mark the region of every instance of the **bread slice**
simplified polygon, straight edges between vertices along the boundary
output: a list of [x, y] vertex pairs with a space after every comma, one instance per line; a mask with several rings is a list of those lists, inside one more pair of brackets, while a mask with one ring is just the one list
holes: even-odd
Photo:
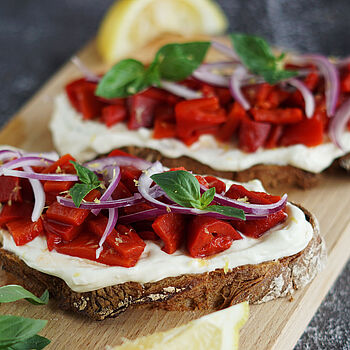
[[0, 249], [0, 258], [3, 269], [16, 276], [23, 285], [35, 294], [40, 295], [45, 289], [49, 290], [51, 297], [57, 299], [61, 308], [65, 310], [72, 310], [96, 320], [102, 320], [109, 317], [115, 317], [127, 309], [143, 305], [171, 310], [192, 310], [196, 309], [217, 310], [246, 300], [252, 303], [260, 303], [291, 294], [311, 281], [324, 265], [326, 255], [324, 242], [319, 233], [319, 227], [316, 218], [305, 209], [300, 206], [313, 228], [313, 237], [305, 249], [295, 255], [254, 265], [246, 265], [237, 267], [227, 271], [221, 268], [211, 272], [199, 274], [189, 274], [166, 278], [156, 282], [142, 284], [135, 282], [128, 282], [88, 292], [79, 293], [72, 291], [62, 279], [40, 272], [29, 267], [15, 255], [3, 249]]

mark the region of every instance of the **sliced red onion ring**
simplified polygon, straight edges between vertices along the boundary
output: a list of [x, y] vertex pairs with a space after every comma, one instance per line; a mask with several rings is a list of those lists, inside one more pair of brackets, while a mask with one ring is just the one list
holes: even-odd
[[230, 80], [229, 88], [232, 95], [237, 102], [241, 104], [241, 105], [245, 110], [249, 110], [250, 108], [250, 104], [241, 91], [242, 81], [247, 78], [247, 74], [248, 75], [246, 70], [243, 66], [239, 66], [233, 73]]
[[336, 144], [340, 149], [344, 149], [343, 148], [341, 144], [341, 136], [343, 133], [349, 120], [350, 120], [350, 97], [346, 102], [342, 104], [340, 108], [337, 111], [334, 117], [334, 118], [331, 119], [329, 127], [329, 135], [332, 142]]
[[95, 82], [97, 83], [102, 79], [94, 73], [85, 65], [82, 62], [77, 56], [73, 56], [71, 59], [71, 60], [81, 72], [84, 75], [86, 79], [87, 80], [91, 82]]
[[149, 162], [142, 159], [138, 158], [123, 156], [116, 156], [114, 157], [109, 157], [101, 158], [91, 161], [84, 163], [83, 165], [88, 168], [95, 171], [101, 171], [107, 167], [110, 166], [131, 166], [135, 167], [140, 170], [145, 170], [149, 168], [152, 164]]
[[161, 87], [165, 90], [172, 93], [177, 96], [182, 97], [189, 100], [194, 99], [198, 99], [202, 97], [202, 93], [188, 88], [186, 86], [176, 83], [168, 81], [162, 80], [161, 83]]
[[74, 175], [66, 174], [48, 174], [36, 173], [32, 171], [23, 171], [8, 169], [7, 170], [6, 168], [2, 170], [2, 174], [4, 175], [17, 177], [22, 178], [39, 180], [44, 181], [48, 180], [49, 181], [78, 181], [78, 176]]
[[103, 249], [103, 245], [106, 239], [110, 233], [111, 233], [115, 226], [117, 222], [118, 218], [118, 209], [108, 209], [108, 221], [104, 232], [99, 242], [99, 247], [96, 251], [96, 259], [98, 259]]
[[197, 79], [203, 82], [213, 85], [223, 87], [228, 87], [230, 79], [228, 77], [221, 75], [213, 73], [209, 71], [208, 71], [197, 70], [193, 72], [192, 76]]
[[[287, 202], [287, 194], [284, 194], [278, 202], [270, 204], [255, 204], [247, 203], [235, 200], [219, 194], [215, 194], [213, 200], [219, 204], [227, 206], [236, 207], [234, 208], [242, 209], [245, 213], [249, 214], [266, 216], [273, 213], [277, 212], [284, 208]], [[207, 188], [201, 185], [201, 193], [206, 192]]]
[[295, 78], [290, 78], [287, 82], [298, 90], [299, 90], [302, 95], [305, 102], [305, 113], [307, 117], [307, 118], [311, 118], [313, 116], [315, 109], [315, 100], [313, 94], [303, 82]]
[[11, 150], [1, 150], [0, 153], [0, 161], [3, 162], [9, 159], [21, 157], [21, 154], [19, 152]]
[[294, 56], [290, 56], [290, 62], [299, 65], [304, 65], [309, 63], [314, 64], [318, 67], [325, 79], [326, 87], [325, 96], [326, 94], [326, 101], [327, 113], [328, 117], [334, 116], [338, 99], [339, 97], [340, 87], [339, 74], [337, 69], [335, 65], [330, 62], [327, 58], [321, 55], [308, 55], [298, 56], [292, 55]]
[[[45, 204], [45, 193], [42, 185], [40, 181], [39, 180], [29, 179], [29, 181], [32, 187], [35, 199], [34, 206], [31, 218], [32, 222], [36, 222], [40, 217], [44, 208]], [[28, 166], [23, 166], [23, 169], [27, 172], [29, 172], [34, 171]]]
[[[110, 179], [110, 182], [107, 188], [100, 198], [100, 202], [106, 201], [106, 200], [110, 199], [111, 196], [115, 189], [118, 185], [120, 181], [121, 177], [120, 167], [109, 167], [106, 169], [108, 173], [106, 177], [108, 182]], [[91, 211], [94, 215], [98, 215], [100, 211], [99, 209], [94, 209]]]
[[36, 157], [31, 156], [29, 157], [24, 157], [18, 158], [8, 162], [0, 167], [0, 174], [2, 173], [4, 169], [13, 169], [22, 167], [27, 166], [41, 166], [45, 165], [46, 166], [51, 164], [54, 162], [51, 160], [46, 158]]
[[119, 218], [118, 222], [121, 224], [127, 224], [145, 220], [155, 218], [159, 216], [167, 213], [166, 209], [153, 208], [144, 211], [127, 215], [121, 216]]
[[239, 58], [232, 48], [229, 47], [221, 43], [216, 41], [212, 41], [211, 43], [211, 47], [212, 47], [218, 51], [229, 57], [234, 59], [236, 61], [240, 61]]
[[[97, 209], [108, 209], [124, 207], [133, 205], [144, 201], [141, 195], [136, 193], [131, 197], [115, 200], [108, 200], [101, 202], [102, 201], [90, 202], [82, 202], [79, 208], [82, 209], [86, 209], [90, 210]], [[55, 197], [60, 204], [72, 208], [76, 208], [76, 207], [72, 199], [59, 196]]]

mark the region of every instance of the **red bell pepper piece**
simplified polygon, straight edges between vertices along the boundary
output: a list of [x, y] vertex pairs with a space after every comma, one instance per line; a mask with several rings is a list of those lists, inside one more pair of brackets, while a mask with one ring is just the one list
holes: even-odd
[[275, 124], [288, 124], [300, 122], [303, 118], [303, 113], [300, 109], [296, 108], [274, 109], [273, 110], [261, 109], [251, 108], [251, 112], [255, 121], [260, 122], [267, 122]]
[[233, 101], [232, 95], [231, 94], [228, 88], [218, 87], [215, 88], [215, 89], [217, 97], [218, 97], [220, 105], [225, 106]]
[[129, 157], [134, 158], [139, 158], [135, 156], [121, 150], [117, 149], [116, 149], [112, 151], [108, 154], [108, 157], [121, 156]]
[[215, 187], [216, 193], [220, 194], [224, 192], [226, 192], [226, 184], [222, 181], [213, 176], [206, 176], [205, 179], [206, 180], [208, 184], [208, 188], [210, 188]]
[[53, 233], [47, 232], [45, 231], [47, 246], [48, 250], [51, 251], [56, 248], [56, 246], [60, 244], [63, 240], [62, 237], [59, 236]]
[[[126, 258], [131, 258], [135, 260], [138, 260], [142, 253], [146, 245], [145, 243], [137, 234], [133, 229], [123, 225], [117, 225], [107, 237], [106, 240], [107, 244], [114, 249], [117, 253], [119, 255]], [[108, 222], [108, 219], [102, 215], [98, 216], [87, 221], [87, 225], [90, 231], [98, 237], [101, 238], [104, 232]]]
[[154, 231], [152, 227], [152, 226], [154, 219], [148, 219], [150, 220], [145, 220], [136, 222], [132, 224], [132, 226], [139, 236], [144, 240], [151, 240], [155, 241], [159, 240], [159, 238]]
[[245, 188], [244, 186], [236, 184], [232, 184], [230, 188], [226, 193], [225, 196], [232, 199], [241, 199], [245, 198], [247, 199], [249, 203], [256, 204], [267, 204], [274, 203], [280, 200], [281, 198], [280, 196], [276, 196], [263, 192], [250, 191]]
[[107, 127], [110, 127], [116, 124], [125, 120], [126, 120], [127, 116], [127, 111], [125, 106], [116, 104], [114, 105], [110, 105], [103, 108], [102, 111], [101, 120], [104, 122]]
[[153, 137], [154, 139], [171, 138], [175, 138], [176, 136], [176, 126], [175, 122], [162, 119], [163, 118], [157, 118], [155, 121], [154, 126]]
[[[90, 211], [85, 209], [73, 208], [66, 207], [62, 205], [56, 201], [51, 204], [46, 212], [46, 215], [48, 219], [62, 223], [72, 225], [78, 226], [82, 224], [88, 215]], [[97, 190], [92, 190], [85, 198], [86, 201], [92, 201], [96, 198], [100, 198], [100, 192]]]
[[8, 202], [18, 202], [22, 201], [20, 182], [20, 179], [16, 177], [8, 176], [0, 176], [0, 201], [1, 203]]
[[82, 225], [78, 226], [76, 226], [59, 222], [54, 221], [49, 219], [47, 219], [46, 214], [43, 223], [45, 232], [54, 234], [60, 237], [65, 241], [70, 241], [77, 237], [82, 230]]
[[75, 158], [70, 155], [71, 154], [68, 154], [61, 156], [58, 160], [43, 170], [42, 173], [56, 173], [54, 172], [61, 173], [66, 173], [75, 174], [76, 172], [73, 165], [69, 162], [71, 161], [75, 161]]
[[8, 230], [12, 236], [16, 245], [19, 246], [23, 245], [31, 241], [43, 232], [43, 227], [41, 217], [36, 222], [32, 222], [30, 215], [7, 223], [6, 226]]
[[227, 117], [224, 109], [220, 108], [219, 102], [217, 98], [203, 98], [201, 99], [197, 99], [179, 102], [175, 107], [175, 111], [177, 130], [177, 136], [186, 143], [190, 140], [196, 135], [198, 139], [198, 132], [203, 131], [207, 132], [209, 128], [217, 127], [218, 126], [226, 121]]
[[142, 171], [132, 166], [122, 166], [120, 167], [121, 173], [121, 180], [123, 183], [131, 193], [135, 193], [138, 192], [136, 184], [137, 179], [138, 180], [142, 173]]
[[341, 79], [341, 90], [343, 93], [347, 93], [350, 92], [350, 72], [348, 71], [343, 75]]
[[103, 249], [98, 259], [96, 259], [96, 250], [99, 246], [99, 238], [95, 235], [91, 233], [87, 232], [79, 235], [77, 238], [70, 242], [60, 244], [55, 247], [57, 252], [71, 256], [83, 258], [102, 263], [107, 265], [114, 266], [133, 267], [137, 262], [137, 260], [130, 257], [123, 257], [118, 254], [114, 249], [105, 244]]
[[146, 203], [139, 203], [129, 206], [125, 207], [122, 209], [124, 215], [128, 215], [151, 209], [153, 208], [150, 204]]
[[118, 199], [127, 198], [132, 196], [132, 191], [131, 193], [125, 185], [124, 185], [122, 181], [121, 180], [112, 194], [112, 199], [116, 200]]
[[173, 254], [182, 244], [186, 226], [186, 220], [184, 215], [181, 214], [170, 213], [159, 216], [153, 223], [152, 227], [155, 233], [161, 238], [164, 243], [162, 250], [169, 254]]
[[290, 125], [284, 131], [280, 139], [280, 146], [288, 146], [296, 144], [303, 144], [309, 147], [316, 146], [323, 142], [323, 123], [318, 117], [314, 116], [313, 118], [309, 119], [305, 119], [298, 123]]
[[223, 251], [229, 248], [234, 240], [238, 240], [242, 238], [236, 230], [228, 223], [211, 217], [199, 216], [193, 218], [188, 227], [188, 236], [187, 247], [189, 252], [192, 257], [197, 258], [209, 256]]
[[76, 91], [77, 87], [86, 83], [86, 79], [84, 78], [80, 78], [82, 79], [75, 80], [70, 83], [66, 85], [65, 89], [69, 100], [73, 107], [79, 112], [81, 112], [80, 107], [80, 103], [77, 97]]
[[278, 146], [278, 142], [283, 132], [283, 126], [281, 125], [272, 125], [269, 135], [264, 147], [268, 149], [276, 148]]
[[269, 108], [269, 106], [265, 105], [269, 102], [267, 102], [269, 94], [274, 90], [274, 86], [271, 85], [267, 83], [263, 83], [258, 86], [258, 89], [256, 97], [256, 101], [255, 106], [259, 107], [260, 108]]
[[259, 147], [263, 147], [266, 141], [270, 131], [272, 125], [265, 123], [253, 121], [247, 118], [246, 118], [241, 121], [239, 133], [239, 147], [242, 151], [247, 152], [255, 152]]
[[238, 129], [238, 128], [240, 124], [241, 120], [247, 117], [246, 111], [244, 109], [238, 102], [234, 102], [229, 112], [227, 117], [227, 121], [222, 125], [221, 125], [217, 134], [217, 138], [221, 141], [226, 142], [230, 140]]
[[21, 218], [24, 217], [31, 217], [31, 214], [33, 210], [33, 204], [26, 202], [17, 203], [19, 202], [15, 203], [10, 204], [12, 205], [5, 204], [0, 214], [0, 226], [2, 226], [7, 223]]
[[148, 240], [157, 241], [159, 238], [152, 229], [152, 231], [141, 230], [136, 233], [144, 240]]
[[59, 193], [67, 191], [74, 185], [74, 182], [70, 181], [46, 181], [44, 184], [44, 191], [54, 193], [58, 195]]

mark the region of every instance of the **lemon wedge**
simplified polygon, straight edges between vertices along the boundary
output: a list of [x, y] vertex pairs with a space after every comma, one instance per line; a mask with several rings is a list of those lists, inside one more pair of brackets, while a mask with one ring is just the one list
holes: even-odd
[[97, 38], [97, 48], [104, 61], [108, 63], [112, 63], [131, 52], [141, 47], [162, 34], [168, 33], [189, 36], [201, 34], [214, 35], [221, 34], [226, 30], [228, 21], [220, 7], [212, 0], [119, 0], [108, 11], [100, 26]]
[[126, 341], [123, 345], [112, 348], [114, 350], [177, 350], [181, 349], [192, 350], [231, 350], [238, 349], [239, 335], [239, 330], [244, 324], [248, 318], [249, 310], [248, 302], [246, 302], [212, 313], [196, 320], [192, 321], [187, 324], [170, 330], [165, 332], [155, 333], [145, 337], [138, 338], [133, 341]]

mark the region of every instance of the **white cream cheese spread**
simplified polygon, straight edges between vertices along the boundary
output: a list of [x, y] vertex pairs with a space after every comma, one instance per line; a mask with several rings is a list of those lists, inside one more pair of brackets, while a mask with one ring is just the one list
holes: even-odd
[[[238, 266], [249, 264], [256, 264], [296, 254], [305, 248], [313, 236], [313, 230], [311, 225], [306, 219], [302, 210], [288, 202], [287, 207], [288, 216], [285, 222], [273, 228], [257, 240], [245, 236], [242, 240], [234, 241], [231, 247], [225, 251], [211, 257], [203, 259], [196, 259], [191, 257], [183, 250], [179, 250], [170, 255], [161, 250], [161, 244], [148, 241], [145, 249], [140, 259], [134, 267], [128, 268], [113, 266], [109, 266], [88, 260], [61, 254], [54, 251], [48, 251], [45, 237], [40, 236], [23, 246], [16, 246], [9, 232], [0, 229], [0, 238], [4, 249], [14, 253], [30, 267], [47, 274], [59, 277], [64, 280], [71, 289], [77, 292], [86, 292], [121, 283], [132, 281], [143, 283], [159, 281], [164, 278], [178, 276], [184, 274], [203, 273], [219, 269], [229, 270]], [[254, 180], [244, 185], [248, 190], [264, 191], [260, 181]], [[228, 186], [233, 182], [226, 181]]]
[[189, 147], [177, 139], [166, 138], [157, 140], [152, 138], [152, 130], [144, 128], [130, 131], [124, 123], [117, 124], [110, 128], [99, 122], [83, 120], [81, 114], [75, 111], [64, 93], [56, 97], [54, 113], [50, 125], [55, 147], [61, 154], [70, 153], [80, 161], [90, 160], [100, 154], [104, 154], [115, 148], [127, 146], [135, 146], [157, 150], [167, 157], [172, 158], [187, 156], [207, 165], [216, 170], [227, 171], [241, 171], [258, 164], [290, 165], [314, 173], [319, 173], [329, 166], [334, 160], [350, 151], [350, 132], [344, 133], [341, 141], [343, 146], [342, 150], [336, 147], [333, 143], [327, 142], [314, 147], [307, 147], [300, 144], [287, 147], [281, 147], [269, 150], [261, 149], [253, 153], [246, 153], [230, 145], [218, 143], [212, 135], [202, 135], [198, 141]]

